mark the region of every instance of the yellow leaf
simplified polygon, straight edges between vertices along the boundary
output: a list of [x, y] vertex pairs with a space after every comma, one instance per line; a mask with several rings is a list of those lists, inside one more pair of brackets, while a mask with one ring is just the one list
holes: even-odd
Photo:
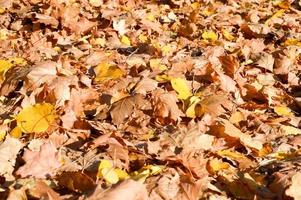
[[167, 55], [171, 50], [171, 46], [169, 44], [164, 46], [161, 48], [161, 50], [163, 54], [163, 55]]
[[8, 38], [8, 30], [6, 29], [0, 29], [0, 41], [3, 40], [7, 40]]
[[195, 10], [199, 9], [201, 5], [200, 4], [199, 2], [195, 2], [191, 4], [191, 7]]
[[123, 35], [121, 38], [121, 42], [126, 45], [129, 46], [131, 46], [131, 42], [129, 38], [127, 36]]
[[153, 14], [149, 13], [146, 15], [146, 19], [150, 21], [155, 21], [155, 16]]
[[6, 131], [4, 130], [0, 130], [0, 141], [1, 143], [4, 139], [6, 135]]
[[142, 183], [146, 180], [149, 176], [156, 175], [162, 172], [164, 168], [164, 166], [158, 165], [148, 165], [143, 167], [138, 171], [136, 171], [131, 174], [131, 178]]
[[107, 63], [100, 63], [95, 69], [96, 76], [94, 80], [94, 81], [98, 82], [102, 82], [113, 79], [117, 79], [123, 76], [123, 73], [121, 69], [116, 66], [111, 66], [111, 64]]
[[237, 111], [237, 112], [232, 113], [230, 118], [229, 121], [233, 124], [238, 123], [243, 120], [244, 120], [244, 116], [242, 112]]
[[158, 70], [162, 71], [167, 70], [167, 67], [166, 66], [161, 64], [161, 59], [150, 59], [150, 66], [152, 70]]
[[101, 159], [101, 161], [98, 168], [100, 170], [106, 168], [112, 168], [113, 166], [111, 162], [111, 161], [103, 159], [102, 161]]
[[209, 40], [213, 42], [217, 40], [218, 38], [217, 34], [215, 32], [211, 31], [206, 31], [202, 33], [202, 38], [206, 40]]
[[282, 9], [273, 14], [270, 18], [266, 20], [265, 25], [268, 25], [271, 20], [277, 18], [281, 17], [285, 12], [285, 11], [286, 10]]
[[211, 174], [213, 174], [222, 170], [227, 169], [231, 166], [227, 163], [225, 162], [222, 162], [222, 161], [215, 158], [215, 159], [209, 161], [208, 165], [208, 169]]
[[213, 7], [209, 6], [210, 7], [206, 7], [203, 11], [202, 14], [208, 17], [209, 16], [215, 13], [215, 11]]
[[294, 38], [289, 38], [285, 40], [284, 45], [287, 46], [291, 46], [292, 45], [301, 47], [301, 43], [298, 39]]
[[148, 40], [148, 39], [145, 35], [141, 34], [138, 36], [139, 41], [142, 43], [146, 43]]
[[165, 74], [161, 75], [157, 75], [155, 78], [155, 80], [161, 83], [164, 83], [170, 81], [172, 78]]
[[54, 106], [48, 103], [40, 103], [42, 104], [37, 104], [30, 106], [27, 107], [20, 111], [20, 112], [15, 118], [17, 122], [17, 126], [25, 133], [40, 132], [46, 131], [56, 118], [54, 107]]
[[222, 32], [223, 35], [227, 40], [232, 41], [236, 38], [229, 32], [225, 29], [223, 29]]
[[11, 136], [15, 138], [20, 138], [22, 135], [22, 131], [20, 127], [16, 126], [10, 133]]
[[102, 178], [104, 178], [104, 179], [107, 183], [108, 184], [116, 184], [119, 180], [118, 174], [111, 168], [112, 169], [108, 168], [105, 168], [101, 170], [100, 173]]
[[192, 96], [192, 94], [188, 85], [188, 83], [186, 79], [178, 78], [172, 78], [171, 81], [172, 88], [178, 93], [178, 98], [181, 99], [185, 100], [186, 99], [191, 96]]
[[195, 96], [193, 96], [189, 99], [190, 103], [189, 101], [189, 106], [186, 111], [187, 118], [188, 117], [193, 118], [197, 116], [199, 116], [204, 113], [200, 113], [196, 112], [196, 108], [197, 104], [201, 101], [199, 97]]
[[5, 12], [5, 8], [0, 7], [0, 14], [3, 14]]
[[218, 155], [224, 157], [226, 157], [230, 159], [234, 160], [239, 163], [240, 168], [248, 168], [255, 164], [253, 162], [253, 161], [243, 154], [229, 149], [224, 149], [226, 150], [221, 150], [217, 152]]
[[0, 73], [4, 73], [14, 65], [10, 62], [11, 61], [6, 60], [0, 60]]
[[95, 38], [95, 44], [97, 45], [101, 45], [99, 46], [104, 47], [106, 43], [106, 39], [104, 38]]
[[100, 7], [102, 4], [102, 0], [89, 0], [89, 4], [95, 7]]
[[276, 152], [268, 155], [270, 156], [268, 157], [276, 158], [278, 160], [292, 159], [293, 158], [299, 155], [298, 154], [297, 152]]
[[115, 168], [114, 170], [117, 175], [119, 179], [120, 180], [124, 180], [128, 178], [129, 178], [129, 176], [127, 172], [119, 168]]
[[301, 130], [298, 128], [293, 127], [293, 126], [282, 125], [281, 124], [280, 129], [285, 135], [299, 135], [301, 134]]
[[162, 172], [164, 168], [164, 166], [160, 165], [147, 165], [142, 168], [147, 169], [151, 170], [150, 171], [150, 175], [156, 175]]
[[288, 116], [293, 114], [289, 108], [285, 106], [276, 106], [275, 108], [274, 106], [274, 111], [277, 115], [282, 116]]

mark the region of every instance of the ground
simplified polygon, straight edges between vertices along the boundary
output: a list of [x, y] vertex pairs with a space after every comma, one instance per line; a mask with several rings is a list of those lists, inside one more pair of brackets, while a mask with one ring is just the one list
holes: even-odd
[[162, 200], [177, 199], [182, 200], [213, 199], [301, 199], [299, 189], [301, 185], [300, 161], [301, 131], [300, 127], [301, 101], [300, 75], [301, 71], [301, 2], [289, 0], [205, 0], [201, 1], [181, 0], [110, 0], [0, 0], [0, 198], [13, 200], [36, 199], [51, 199]]

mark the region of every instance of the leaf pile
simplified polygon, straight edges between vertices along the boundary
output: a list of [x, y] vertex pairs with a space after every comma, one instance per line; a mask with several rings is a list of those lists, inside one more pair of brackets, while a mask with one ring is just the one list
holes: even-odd
[[6, 0], [0, 2], [0, 164], [0, 199], [104, 199], [117, 200], [154, 199], [158, 200], [175, 199], [301, 199], [299, 192], [301, 177], [300, 172], [301, 122], [301, 44], [300, 25], [301, 1], [281, 0], [209, 0], [203, 1], [181, 0], [156, 1], [128, 0], [34, 0], [20, 1]]

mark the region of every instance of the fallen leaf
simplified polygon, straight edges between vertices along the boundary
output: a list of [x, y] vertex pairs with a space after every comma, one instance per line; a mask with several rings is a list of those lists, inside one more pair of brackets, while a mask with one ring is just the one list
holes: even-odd
[[282, 116], [289, 116], [293, 115], [293, 114], [289, 108], [285, 106], [276, 106], [275, 108], [274, 106], [274, 111], [277, 115]]
[[112, 120], [114, 124], [118, 125], [122, 123], [128, 118], [129, 118], [135, 108], [138, 109], [142, 110], [146, 110], [150, 108], [150, 104], [141, 94], [137, 94], [133, 96], [126, 97], [114, 103], [111, 108], [110, 113]]
[[272, 72], [273, 71], [274, 59], [272, 55], [268, 53], [263, 53], [259, 60], [257, 62], [258, 66], [268, 70]]
[[177, 91], [178, 95], [178, 98], [181, 99], [185, 100], [186, 99], [191, 96], [192, 96], [192, 94], [188, 85], [188, 83], [185, 79], [179, 78], [172, 78], [171, 80], [171, 84], [174, 90]]
[[254, 162], [243, 154], [229, 149], [224, 149], [226, 150], [221, 150], [217, 152], [217, 154], [223, 157], [226, 157], [230, 159], [234, 160], [239, 163], [239, 168], [244, 169], [248, 169], [254, 166], [255, 164], [255, 162]]
[[118, 200], [122, 199], [133, 200], [148, 200], [148, 193], [146, 189], [146, 186], [136, 181], [129, 179], [128, 179], [104, 192], [100, 189], [96, 189], [94, 193], [90, 196], [89, 195], [88, 200], [96, 200], [100, 199], [105, 200]]
[[71, 172], [66, 171], [62, 173], [58, 175], [57, 175], [55, 179], [57, 180], [59, 185], [62, 187], [67, 188], [75, 192], [79, 192], [82, 193], [94, 190], [96, 186], [96, 185], [92, 178], [85, 174], [85, 173], [78, 171], [69, 171]]
[[285, 193], [289, 196], [295, 199], [296, 200], [301, 200], [300, 188], [301, 186], [301, 174], [300, 172], [296, 172], [292, 177], [291, 179], [292, 183], [286, 191]]
[[216, 158], [215, 158], [211, 160], [210, 160], [207, 165], [207, 168], [210, 173], [213, 174], [217, 173], [225, 169], [231, 168], [230, 167], [229, 163], [225, 162], [222, 161]]
[[36, 198], [41, 199], [45, 198], [46, 199], [57, 200], [61, 200], [64, 198], [61, 198], [59, 194], [56, 192], [44, 182], [40, 180], [39, 180], [35, 183], [34, 187], [29, 189], [29, 191], [30, 195]]
[[33, 89], [40, 86], [41, 84], [46, 83], [50, 83], [57, 75], [56, 63], [51, 61], [45, 61], [35, 65], [27, 75], [28, 80], [29, 78], [30, 84], [28, 87], [31, 89]]
[[6, 136], [6, 139], [0, 145], [0, 164], [1, 162], [0, 169], [0, 175], [5, 177], [7, 181], [11, 181], [15, 179], [13, 175], [11, 174], [13, 173], [16, 162], [17, 155], [24, 145], [17, 139], [13, 138], [9, 136]]
[[105, 81], [113, 79], [117, 79], [123, 76], [123, 73], [121, 69], [116, 66], [112, 66], [111, 64], [107, 63], [102, 63], [98, 65], [94, 70], [96, 74], [96, 76], [94, 80], [96, 82], [101, 83]]
[[26, 177], [31, 176], [37, 178], [43, 178], [50, 177], [54, 176], [56, 172], [54, 171], [57, 169], [61, 166], [61, 162], [60, 162], [58, 157], [58, 153], [54, 145], [50, 142], [43, 144], [38, 151], [34, 151], [26, 149], [22, 158], [24, 159], [25, 163], [25, 165], [21, 166], [17, 171], [16, 173], [22, 177]]
[[280, 132], [281, 130], [283, 134], [286, 135], [300, 135], [301, 133], [301, 129], [293, 127], [294, 126], [282, 125], [280, 127]]
[[131, 42], [129, 38], [127, 36], [123, 35], [121, 38], [121, 43], [122, 43], [128, 46], [131, 46]]
[[18, 115], [15, 118], [17, 122], [17, 126], [25, 133], [32, 133], [36, 132], [37, 133], [46, 131], [49, 127], [54, 121], [56, 117], [55, 112], [53, 105], [52, 105], [48, 103], [43, 103], [41, 104], [37, 104], [30, 106], [27, 107], [20, 111]]
[[153, 93], [154, 95], [155, 102], [154, 111], [155, 116], [159, 118], [158, 119], [161, 123], [165, 124], [166, 122], [167, 124], [171, 122], [171, 121], [175, 122], [179, 121], [181, 116], [184, 116], [183, 112], [180, 110], [177, 104], [177, 100], [178, 101], [175, 95], [168, 93], [166, 93], [160, 90], [158, 90]]
[[206, 31], [202, 33], [202, 38], [206, 40], [208, 40], [214, 42], [218, 39], [218, 36], [215, 32], [211, 31]]

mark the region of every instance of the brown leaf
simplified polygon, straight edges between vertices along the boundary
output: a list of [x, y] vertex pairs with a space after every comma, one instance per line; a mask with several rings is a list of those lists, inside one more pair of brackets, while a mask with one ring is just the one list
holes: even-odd
[[50, 83], [54, 78], [55, 80], [57, 72], [56, 67], [56, 63], [51, 61], [44, 61], [40, 63], [38, 63], [27, 75], [28, 80], [29, 78], [30, 83], [28, 87], [31, 89], [35, 89], [34, 88], [39, 86], [44, 83]]
[[147, 92], [150, 92], [154, 90], [155, 89], [156, 89], [158, 82], [154, 80], [149, 78], [144, 78], [139, 82], [138, 82], [135, 88], [135, 92], [139, 93], [143, 95], [146, 95]]
[[133, 96], [126, 97], [118, 101], [113, 104], [111, 110], [110, 109], [110, 114], [112, 118], [113, 123], [116, 125], [118, 125], [122, 123], [127, 119], [128, 119], [134, 110], [134, 109], [138, 109], [145, 110], [150, 109], [150, 102], [145, 99], [144, 99], [142, 95], [138, 94], [137, 94]]
[[157, 90], [152, 94], [154, 95], [155, 103], [154, 111], [155, 115], [158, 119], [161, 122], [159, 123], [167, 124], [171, 122], [175, 122], [180, 121], [181, 117], [185, 115], [184, 114], [179, 108], [177, 104], [177, 98], [175, 94], [163, 92], [162, 90]]
[[214, 95], [204, 96], [203, 98], [199, 104], [201, 105], [204, 112], [205, 113], [207, 113], [214, 117], [216, 117], [224, 113], [225, 113], [225, 111], [224, 107], [228, 109], [230, 109], [232, 106], [232, 102], [228, 99], [227, 95], [223, 94], [212, 94]]
[[50, 176], [50, 177], [55, 175], [55, 170], [59, 168], [61, 164], [61, 163], [58, 158], [58, 153], [54, 145], [50, 142], [44, 144], [40, 147], [39, 151], [33, 151], [26, 149], [24, 153], [23, 158], [25, 162], [25, 165], [21, 166], [17, 171], [16, 173], [22, 177], [32, 176], [38, 178], [45, 178]]
[[32, 188], [30, 188], [30, 195], [36, 198], [41, 199], [58, 200], [62, 200], [62, 199], [58, 193], [56, 192], [44, 182], [40, 180], [38, 180], [37, 182], [36, 180], [35, 186]]
[[57, 180], [59, 185], [65, 188], [67, 188], [73, 191], [78, 192], [86, 192], [94, 189], [96, 185], [92, 178], [81, 172], [77, 171], [75, 172], [64, 172], [56, 177], [56, 181]]
[[261, 57], [257, 62], [258, 66], [268, 70], [272, 72], [273, 72], [274, 60], [273, 56], [271, 54], [267, 53], [263, 53]]
[[226, 55], [228, 56], [220, 56], [219, 59], [222, 65], [222, 67], [226, 75], [230, 76], [232, 79], [234, 76], [234, 75], [239, 67], [239, 61], [238, 63], [237, 58], [231, 55]]
[[96, 200], [100, 199], [105, 200], [118, 200], [122, 199], [131, 200], [148, 200], [148, 194], [145, 185], [142, 184], [136, 181], [129, 179], [128, 179], [113, 187], [108, 190], [104, 191], [102, 191], [100, 184], [95, 191], [88, 199], [89, 200]]

